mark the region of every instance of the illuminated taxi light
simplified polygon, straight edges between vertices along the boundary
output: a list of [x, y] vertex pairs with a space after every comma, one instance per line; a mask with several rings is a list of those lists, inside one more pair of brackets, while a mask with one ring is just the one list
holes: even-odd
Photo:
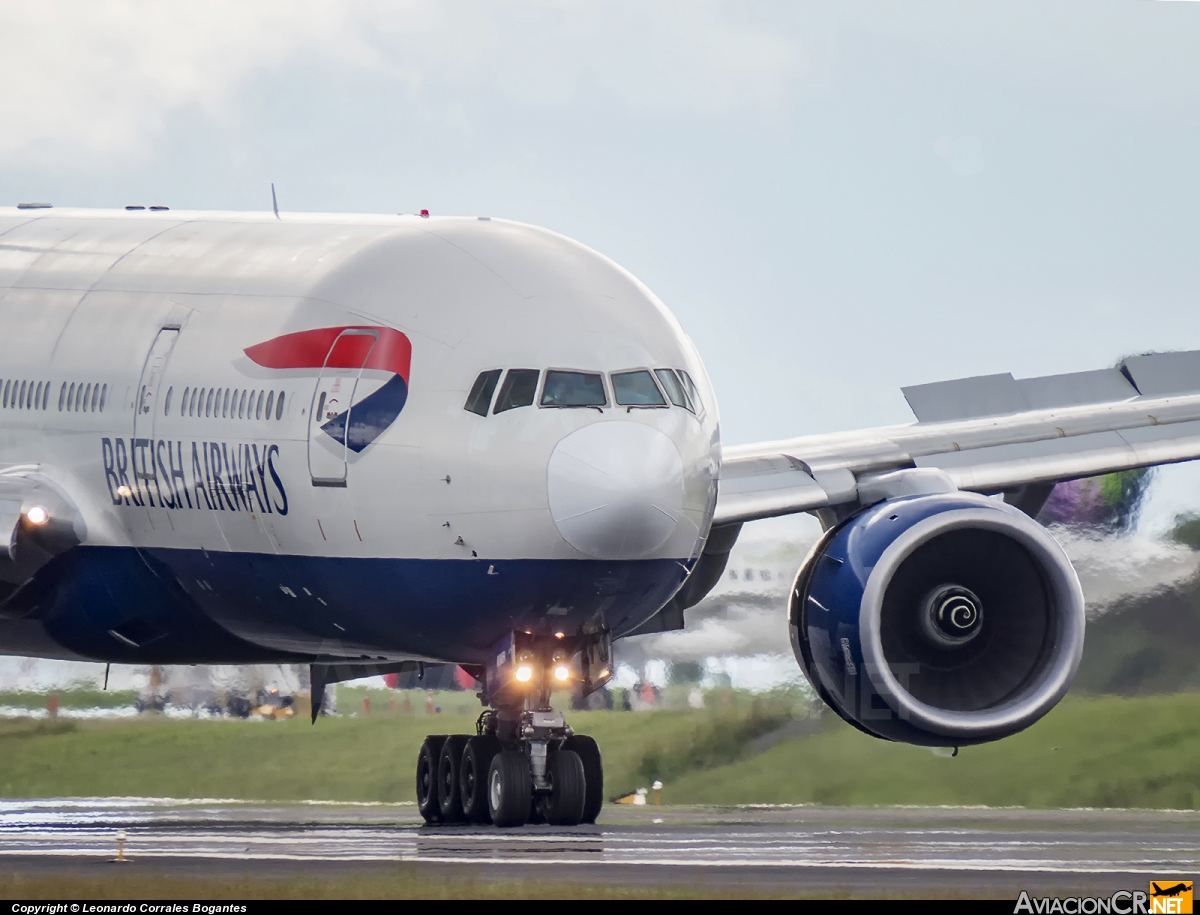
[[565, 665], [557, 665], [554, 670], [554, 675], [557, 681], [566, 681], [569, 677], [570, 672], [568, 667]]
[[560, 639], [564, 638], [565, 633], [563, 632], [557, 632], [554, 634], [556, 639]]
[[35, 506], [26, 512], [26, 517], [28, 522], [36, 526], [40, 526], [49, 520], [49, 515], [47, 509], [41, 506]]
[[522, 665], [518, 666], [515, 673], [515, 678], [520, 682], [527, 682], [531, 680], [533, 673], [532, 666], [523, 663]]

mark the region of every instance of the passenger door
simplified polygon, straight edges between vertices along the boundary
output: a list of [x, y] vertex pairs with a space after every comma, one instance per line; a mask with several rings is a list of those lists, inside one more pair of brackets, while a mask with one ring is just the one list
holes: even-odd
[[180, 333], [179, 326], [168, 326], [160, 329], [147, 355], [135, 395], [133, 441], [131, 459], [138, 480], [155, 480], [155, 462], [152, 456], [156, 418], [161, 410], [161, 387], [169, 359]]
[[331, 346], [317, 380], [309, 413], [308, 436], [308, 459], [311, 481], [314, 486], [345, 487], [348, 479], [347, 444], [355, 395], [363, 368], [378, 337], [377, 330], [350, 328], [341, 332]]

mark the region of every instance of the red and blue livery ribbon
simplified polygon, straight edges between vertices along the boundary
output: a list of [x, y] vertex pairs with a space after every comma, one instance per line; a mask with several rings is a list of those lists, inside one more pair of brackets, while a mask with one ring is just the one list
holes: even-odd
[[[411, 362], [411, 343], [406, 335], [396, 329], [380, 326], [342, 326], [315, 329], [286, 334], [247, 348], [243, 351], [255, 364], [271, 369], [325, 369], [380, 370], [392, 373], [392, 377], [379, 389], [322, 425], [322, 430], [357, 454], [380, 436], [396, 419], [406, 403]], [[346, 334], [346, 331], [359, 331], [364, 333]]]

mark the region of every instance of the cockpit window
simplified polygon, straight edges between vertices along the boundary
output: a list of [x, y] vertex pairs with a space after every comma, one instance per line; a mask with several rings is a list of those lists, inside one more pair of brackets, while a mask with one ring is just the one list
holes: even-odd
[[699, 416], [703, 417], [705, 410], [702, 400], [700, 398], [699, 393], [693, 381], [686, 371], [680, 369], [679, 374], [685, 386], [685, 389], [693, 404], [695, 411]]
[[602, 407], [608, 405], [601, 374], [555, 370], [548, 370], [540, 402], [542, 406], [565, 407]]
[[481, 416], [486, 416], [499, 379], [502, 373], [501, 368], [482, 372], [477, 377], [469, 393], [463, 409]]
[[514, 408], [532, 405], [535, 397], [540, 371], [533, 369], [509, 369], [501, 387], [493, 412], [497, 414]]
[[681, 383], [673, 370], [669, 369], [656, 369], [655, 373], [672, 404], [694, 411]]
[[613, 374], [611, 377], [616, 401], [618, 405], [635, 406], [667, 406], [649, 371], [642, 370]]

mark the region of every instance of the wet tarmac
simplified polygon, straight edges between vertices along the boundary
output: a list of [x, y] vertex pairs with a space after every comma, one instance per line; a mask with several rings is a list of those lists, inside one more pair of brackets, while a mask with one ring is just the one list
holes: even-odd
[[607, 806], [597, 826], [562, 829], [540, 826], [511, 830], [468, 827], [424, 827], [413, 805], [116, 799], [0, 800], [0, 872], [45, 873], [113, 858], [122, 833], [126, 853], [144, 873], [240, 873], [252, 865], [255, 873], [285, 873], [298, 866], [310, 874], [409, 862], [434, 873], [469, 874], [478, 879], [528, 879], [633, 885], [670, 884], [752, 888], [774, 892], [1015, 897], [1020, 890], [1092, 895], [1124, 889], [1144, 890], [1148, 879], [1191, 878], [1200, 870], [1200, 812], [1105, 810], [1048, 811], [976, 808], [699, 807]]

